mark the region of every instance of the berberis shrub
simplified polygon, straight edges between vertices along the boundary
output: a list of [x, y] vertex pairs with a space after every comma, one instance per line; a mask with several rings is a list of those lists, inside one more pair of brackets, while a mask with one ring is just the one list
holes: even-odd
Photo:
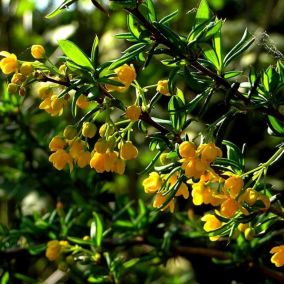
[[[73, 283], [171, 283], [153, 281], [165, 273], [161, 265], [173, 258], [183, 257], [192, 262], [193, 268], [205, 261], [217, 271], [224, 270], [233, 271], [231, 280], [240, 278], [249, 271], [259, 279], [253, 283], [283, 281], [284, 249], [283, 224], [284, 212], [281, 202], [281, 192], [277, 192], [267, 178], [268, 169], [280, 159], [284, 151], [284, 116], [281, 108], [284, 102], [283, 77], [284, 68], [283, 57], [261, 70], [252, 66], [249, 70], [234, 70], [235, 63], [254, 43], [254, 37], [245, 29], [242, 38], [228, 51], [224, 52], [222, 27], [227, 23], [213, 14], [205, 0], [201, 0], [187, 34], [178, 34], [171, 27], [178, 12], [173, 12], [159, 19], [153, 0], [112, 0], [106, 7], [94, 0], [89, 3], [95, 5], [107, 17], [114, 10], [124, 10], [129, 31], [115, 35], [116, 40], [128, 42], [128, 47], [118, 59], [101, 62], [99, 37], [95, 36], [90, 55], [79, 48], [80, 44], [67, 40], [58, 40], [62, 55], [55, 63], [42, 45], [32, 45], [30, 61], [23, 61], [11, 51], [2, 51], [0, 66], [8, 81], [8, 92], [11, 99], [17, 96], [20, 105], [31, 96], [30, 89], [36, 90], [38, 108], [54, 117], [73, 117], [49, 142], [50, 155], [48, 159], [55, 169], [69, 172], [72, 178], [82, 167], [96, 194], [76, 204], [65, 205], [58, 201], [55, 210], [21, 219], [19, 228], [9, 229], [3, 226], [1, 234], [2, 254], [15, 248], [39, 259], [45, 256], [50, 262], [44, 264], [58, 270]], [[238, 122], [239, 114], [248, 115], [252, 113], [262, 122], [263, 136], [280, 137], [272, 155], [258, 164], [247, 164], [247, 154], [251, 149], [244, 144], [238, 146], [228, 139], [232, 123]], [[127, 175], [135, 168], [134, 181], [139, 178], [138, 190], [147, 193], [139, 198], [121, 198], [114, 195], [116, 184], [111, 183], [112, 193], [103, 198], [108, 190], [104, 186], [113, 175]], [[151, 66], [153, 60], [159, 60], [166, 70], [165, 76], [151, 85], [144, 84], [145, 80], [140, 80]], [[16, 255], [3, 261], [10, 264], [2, 269], [2, 282], [20, 280], [24, 283], [39, 283], [27, 275], [8, 269]], [[46, 17], [51, 19], [79, 0], [67, 0]], [[147, 150], [146, 143], [153, 154], [147, 165], [139, 160]], [[195, 257], [206, 257], [201, 262]], [[201, 126], [196, 132], [196, 122]]]

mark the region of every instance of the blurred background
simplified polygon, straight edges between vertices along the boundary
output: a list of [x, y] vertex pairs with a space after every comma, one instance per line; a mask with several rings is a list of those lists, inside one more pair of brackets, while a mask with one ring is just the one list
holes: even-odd
[[[57, 172], [48, 161], [48, 144], [51, 138], [64, 129], [67, 124], [71, 124], [75, 121], [68, 112], [62, 117], [51, 118], [48, 114], [38, 109], [38, 99], [33, 95], [34, 91], [30, 90], [31, 95], [27, 97], [23, 104], [21, 98], [8, 96], [6, 89], [6, 79], [1, 73], [0, 78], [0, 217], [1, 229], [0, 250], [11, 248], [22, 242], [32, 241], [38, 244], [46, 240], [45, 231], [38, 229], [36, 236], [30, 236], [31, 240], [17, 238], [4, 241], [5, 228], [19, 228], [28, 215], [36, 220], [36, 216], [52, 211], [59, 203], [68, 209], [72, 206], [78, 208], [80, 214], [101, 206], [105, 203], [118, 198], [122, 208], [127, 200], [147, 199], [141, 186], [141, 178], [137, 174], [152, 158], [154, 154], [148, 150], [140, 135], [136, 135], [135, 140], [143, 152], [138, 161], [128, 163], [126, 177], [116, 177], [106, 174], [99, 177], [91, 170], [77, 170], [70, 175], [68, 171]], [[62, 1], [52, 0], [39, 1], [33, 0], [0, 0], [0, 49], [14, 53], [23, 60], [30, 60], [30, 46], [34, 44], [43, 44], [52, 61], [56, 62], [60, 52], [57, 45], [59, 39], [70, 39], [79, 45], [89, 55], [94, 37], [97, 33], [100, 39], [100, 62], [118, 57], [127, 46], [126, 42], [115, 39], [113, 35], [126, 30], [126, 17], [122, 11], [111, 12], [109, 17], [94, 8], [90, 0], [81, 0], [56, 17], [49, 20], [44, 17]], [[226, 52], [240, 39], [246, 27], [256, 39], [255, 44], [231, 66], [237, 70], [246, 70], [250, 66], [261, 68], [273, 64], [281, 57], [284, 50], [284, 0], [207, 0], [219, 18], [226, 19], [223, 26], [224, 36], [224, 45]], [[242, 147], [243, 143], [247, 143], [247, 164], [249, 169], [270, 157], [274, 148], [282, 139], [270, 136], [266, 132], [266, 121], [252, 114], [240, 116], [229, 125], [224, 137]], [[158, 16], [162, 17], [177, 9], [180, 11], [170, 27], [184, 34], [189, 32], [194, 15], [194, 10], [200, 1], [186, 0], [160, 0], [155, 2]], [[194, 282], [194, 273], [189, 262], [184, 260], [176, 260], [168, 266], [176, 265], [176, 269], [161, 268], [152, 272], [152, 280], [147, 283], [204, 283], [197, 272]], [[20, 256], [23, 270], [36, 279], [47, 277], [52, 269], [44, 258], [27, 258]], [[148, 69], [139, 74], [138, 81], [143, 85], [154, 84], [159, 80], [167, 77], [168, 71], [156, 58]], [[273, 183], [275, 190], [282, 190], [284, 186], [284, 163], [280, 162], [269, 171], [269, 181]], [[205, 118], [205, 122], [212, 122], [219, 105], [217, 100]], [[78, 226], [73, 231], [74, 236], [79, 232], [88, 234], [87, 228]], [[189, 129], [189, 134], [195, 133], [201, 129], [202, 125], [196, 124]], [[4, 257], [0, 262], [0, 276], [1, 274], [1, 261], [4, 268]], [[182, 204], [180, 209], [187, 209], [186, 204]], [[145, 273], [142, 267], [140, 273], [142, 278]], [[150, 206], [151, 201], [148, 199], [145, 206]], [[78, 224], [85, 220], [84, 214]], [[107, 7], [108, 1], [101, 2]], [[70, 283], [77, 283], [74, 278]], [[131, 103], [131, 97], [126, 99]]]

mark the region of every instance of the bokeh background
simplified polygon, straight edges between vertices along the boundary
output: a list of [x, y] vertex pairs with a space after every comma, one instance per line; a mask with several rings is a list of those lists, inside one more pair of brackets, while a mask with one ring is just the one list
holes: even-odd
[[[68, 111], [63, 117], [52, 118], [38, 109], [39, 101], [36, 97], [36, 90], [31, 89], [24, 101], [17, 97], [10, 97], [6, 91], [6, 78], [0, 74], [0, 129], [0, 222], [2, 227], [0, 234], [0, 251], [17, 245], [26, 239], [5, 241], [3, 227], [16, 228], [22, 225], [23, 218], [36, 220], [37, 216], [53, 210], [59, 202], [67, 208], [74, 207], [78, 208], [82, 218], [78, 224], [85, 218], [81, 213], [118, 198], [123, 206], [127, 200], [135, 200], [139, 197], [145, 200], [146, 206], [150, 207], [151, 201], [145, 196], [141, 187], [141, 178], [137, 173], [147, 165], [154, 155], [148, 148], [141, 135], [136, 135], [135, 140], [143, 152], [138, 161], [129, 163], [126, 176], [116, 177], [106, 174], [99, 177], [91, 170], [77, 170], [70, 175], [68, 171], [57, 172], [48, 161], [48, 144], [51, 138], [64, 129], [65, 125], [75, 122]], [[30, 46], [35, 43], [44, 45], [52, 61], [56, 62], [61, 54], [57, 44], [58, 39], [70, 39], [79, 45], [86, 53], [90, 52], [95, 33], [100, 37], [100, 62], [118, 57], [127, 46], [126, 42], [115, 39], [113, 35], [126, 30], [126, 17], [122, 11], [114, 11], [107, 16], [94, 8], [90, 0], [81, 0], [53, 19], [46, 19], [45, 15], [52, 11], [61, 1], [49, 0], [44, 1], [28, 0], [0, 0], [0, 49], [15, 53], [23, 60], [30, 60]], [[284, 45], [284, 36], [281, 32], [284, 25], [284, 0], [207, 0], [219, 18], [226, 19], [223, 28], [225, 50], [229, 50], [240, 38], [246, 27], [256, 39], [255, 44], [247, 51], [243, 57], [233, 63], [232, 68], [246, 70], [250, 65], [260, 69], [274, 63], [279, 58], [283, 57]], [[274, 147], [283, 140], [267, 134], [265, 120], [253, 114], [245, 115], [240, 114], [227, 128], [224, 137], [242, 147], [243, 143], [247, 143], [247, 167], [252, 167], [265, 160], [272, 154]], [[152, 278], [148, 283], [205, 283], [199, 269], [192, 270], [189, 262], [182, 259], [151, 270]], [[185, 34], [189, 31], [198, 1], [188, 0], [160, 0], [155, 2], [159, 18], [177, 9], [179, 13], [171, 25], [173, 29]], [[15, 270], [22, 270], [35, 279], [43, 279], [49, 275], [54, 267], [43, 258], [33, 258], [22, 255], [17, 261]], [[147, 70], [139, 73], [138, 80], [141, 84], [154, 84], [159, 80], [167, 77], [168, 71], [156, 58]], [[284, 187], [284, 162], [280, 162], [269, 170], [268, 182], [272, 182], [275, 189], [281, 191]], [[219, 102], [217, 99], [204, 118], [204, 122], [212, 122], [218, 115]], [[86, 227], [78, 225], [72, 234], [88, 234]], [[194, 124], [187, 131], [191, 135], [202, 129], [202, 125]], [[39, 229], [34, 241], [39, 243], [47, 239]], [[0, 276], [3, 270], [5, 259], [0, 260]], [[78, 283], [75, 276], [69, 283]], [[124, 98], [131, 103], [132, 96]], [[188, 208], [186, 204], [181, 205], [182, 210]], [[108, 6], [108, 1], [102, 1], [103, 5]], [[141, 275], [146, 274], [141, 266]], [[141, 67], [137, 64], [137, 71]]]

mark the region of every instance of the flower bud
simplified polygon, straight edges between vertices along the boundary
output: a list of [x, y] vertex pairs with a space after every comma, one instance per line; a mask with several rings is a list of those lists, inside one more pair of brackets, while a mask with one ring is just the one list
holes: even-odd
[[43, 46], [41, 45], [33, 45], [31, 48], [31, 52], [32, 56], [36, 59], [40, 59], [44, 57], [45, 53], [45, 50]]
[[87, 96], [82, 94], [82, 95], [79, 96], [76, 102], [76, 104], [79, 108], [84, 109], [85, 109], [90, 105], [90, 101], [89, 103]]
[[129, 65], [125, 64], [115, 69], [115, 73], [117, 74], [117, 78], [126, 86], [130, 86], [130, 85], [136, 78], [136, 72], [133, 65]]
[[96, 152], [101, 153], [105, 153], [107, 150], [109, 146], [109, 144], [104, 138], [100, 138], [100, 140], [99, 138], [95, 144], [94, 148]]
[[20, 73], [15, 73], [12, 78], [11, 81], [11, 83], [18, 84], [16, 85], [20, 85], [26, 80], [26, 76]]
[[97, 128], [95, 124], [90, 122], [84, 122], [83, 124], [82, 131], [82, 135], [85, 137], [89, 138], [93, 138], [95, 135], [97, 131]]
[[247, 228], [244, 232], [245, 239], [248, 240], [252, 240], [255, 236], [255, 230], [252, 228]]
[[14, 94], [18, 91], [19, 87], [17, 84], [11, 83], [9, 84], [8, 85], [8, 93], [10, 94]]
[[181, 157], [185, 158], [194, 157], [196, 152], [196, 145], [195, 147], [194, 143], [187, 141], [182, 142], [179, 146], [179, 153], [181, 156]]
[[106, 136], [106, 133], [109, 137], [110, 136], [114, 133], [114, 129], [113, 125], [106, 123], [104, 124], [100, 127], [99, 132], [100, 136], [102, 137]]
[[77, 134], [77, 132], [76, 128], [72, 125], [67, 125], [69, 126], [66, 126], [63, 133], [65, 139], [66, 138], [67, 140], [71, 140], [75, 138]]
[[126, 110], [126, 117], [132, 121], [138, 121], [141, 114], [141, 109], [140, 107], [135, 105], [133, 105], [129, 106]]
[[20, 73], [21, 73], [26, 76], [29, 76], [33, 71], [33, 65], [29, 62], [25, 62], [21, 65], [20, 69]]
[[22, 87], [20, 87], [19, 92], [20, 97], [21, 96], [25, 96], [26, 92], [26, 88]]

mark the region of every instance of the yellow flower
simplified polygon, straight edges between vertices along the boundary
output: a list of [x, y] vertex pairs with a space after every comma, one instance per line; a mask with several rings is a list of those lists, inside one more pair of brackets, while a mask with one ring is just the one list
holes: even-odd
[[245, 229], [244, 234], [246, 240], [252, 240], [255, 236], [255, 230], [252, 228], [249, 227]]
[[77, 138], [76, 138], [70, 142], [70, 147], [69, 151], [72, 158], [76, 160], [77, 160], [84, 151], [84, 143], [81, 139]]
[[89, 100], [88, 100], [87, 96], [82, 94], [83, 95], [80, 95], [76, 101], [76, 105], [80, 108], [82, 109], [86, 109], [90, 104]]
[[33, 65], [29, 62], [23, 62], [20, 68], [20, 73], [21, 73], [26, 76], [30, 75], [33, 71]]
[[182, 158], [191, 158], [195, 156], [196, 150], [196, 145], [195, 147], [194, 143], [187, 141], [183, 141], [179, 146], [179, 153]]
[[39, 95], [39, 97], [43, 100], [44, 100], [49, 97], [50, 99], [53, 94], [53, 90], [50, 84], [46, 84], [42, 86], [41, 86], [38, 91]]
[[275, 264], [276, 267], [280, 267], [284, 265], [284, 245], [280, 245], [280, 246], [273, 247], [270, 251], [271, 255], [272, 253], [273, 255], [271, 258], [271, 262]]
[[58, 258], [60, 254], [61, 246], [58, 240], [52, 240], [47, 243], [47, 247], [45, 255], [50, 261], [54, 261]]
[[123, 92], [127, 90], [131, 84], [136, 78], [136, 72], [134, 67], [132, 64], [130, 65], [125, 64], [119, 67], [114, 70], [117, 76], [115, 77], [111, 77], [110, 79], [117, 81], [123, 84], [125, 86], [116, 86], [109, 84], [106, 85], [106, 87], [107, 91], [111, 92], [115, 91], [119, 92]]
[[179, 187], [177, 192], [176, 192], [175, 196], [181, 196], [181, 195], [185, 198], [183, 199], [188, 199], [189, 195], [189, 192], [188, 187], [185, 183], [181, 183], [180, 187]]
[[115, 161], [118, 159], [118, 152], [116, 151], [108, 151], [104, 154], [105, 158], [105, 171], [110, 172], [110, 171], [113, 172], [114, 170]]
[[67, 153], [67, 152], [62, 149], [57, 150], [57, 151], [50, 155], [49, 160], [51, 162], [52, 162], [54, 167], [58, 170], [63, 170], [68, 163], [71, 172], [73, 169], [73, 163], [71, 155]]
[[170, 96], [169, 90], [168, 87], [168, 80], [160, 80], [161, 81], [158, 81], [156, 90], [158, 90], [156, 91], [166, 96]]
[[248, 210], [242, 205], [247, 204], [249, 206], [250, 206], [254, 205], [257, 200], [258, 196], [258, 193], [254, 190], [251, 188], [247, 188], [240, 196], [238, 199], [239, 204], [241, 205], [240, 210], [243, 214], [247, 215], [249, 214]]
[[113, 166], [113, 172], [114, 172], [120, 175], [123, 175], [125, 170], [125, 161], [121, 159], [117, 158], [114, 163]]
[[245, 232], [246, 229], [249, 228], [249, 224], [247, 223], [240, 223], [237, 228], [239, 228], [237, 229], [241, 232]]
[[18, 63], [16, 55], [5, 51], [1, 51], [0, 53], [0, 57], [1, 56], [5, 57], [0, 61], [0, 67], [2, 71], [5, 75], [7, 75], [11, 73], [16, 72], [18, 64]]
[[95, 135], [97, 131], [97, 128], [95, 124], [91, 122], [84, 122], [82, 128], [82, 135], [85, 137], [89, 138], [93, 138]]
[[221, 215], [228, 218], [232, 218], [238, 209], [239, 207], [239, 203], [235, 200], [231, 198], [227, 198], [221, 205], [221, 210], [220, 208]]
[[136, 158], [138, 154], [138, 149], [133, 145], [131, 141], [127, 141], [126, 143], [123, 143], [120, 149], [120, 157], [125, 160], [131, 160]]
[[32, 55], [35, 59], [39, 59], [43, 58], [45, 54], [45, 50], [43, 46], [41, 45], [32, 45], [31, 49], [31, 53]]
[[264, 204], [264, 208], [260, 208], [264, 211], [268, 210], [270, 207], [270, 201], [269, 197], [268, 197], [265, 195], [261, 193], [258, 193], [257, 202], [258, 200], [260, 201]]
[[201, 160], [197, 158], [190, 158], [188, 163], [186, 164], [185, 169], [185, 173], [186, 177], [191, 178], [200, 178], [200, 176], [204, 174], [205, 170], [207, 169], [207, 165]]
[[69, 243], [66, 241], [61, 240], [61, 241], [56, 240], [52, 240], [47, 243], [47, 247], [45, 255], [50, 261], [54, 261], [59, 258], [60, 254], [63, 250], [69, 246]]
[[141, 109], [140, 107], [135, 105], [133, 105], [129, 106], [126, 110], [126, 117], [132, 121], [138, 121], [141, 114]]
[[96, 152], [95, 152], [90, 161], [90, 167], [95, 169], [97, 173], [103, 173], [105, 170], [105, 161], [106, 155], [105, 153], [103, 154]]
[[161, 179], [158, 173], [156, 172], [151, 172], [148, 178], [144, 179], [143, 183], [144, 191], [147, 193], [154, 193], [160, 189], [161, 185]]
[[136, 72], [134, 66], [131, 64], [130, 66], [126, 64], [125, 64], [115, 69], [115, 72], [117, 75], [118, 80], [124, 84], [126, 86], [130, 86], [130, 85], [136, 78]]
[[213, 162], [217, 157], [221, 157], [222, 156], [222, 152], [220, 148], [216, 147], [217, 146], [213, 143], [208, 143], [210, 144], [202, 144], [198, 147], [197, 152], [201, 157], [201, 160], [209, 164]]
[[49, 144], [49, 149], [52, 151], [56, 151], [60, 149], [62, 149], [66, 146], [66, 142], [59, 136], [54, 136], [56, 137], [53, 137]]
[[239, 194], [244, 185], [244, 182], [241, 177], [236, 175], [232, 175], [232, 176], [225, 180], [224, 187], [225, 192], [229, 192], [228, 193], [232, 198], [236, 198]]
[[[161, 193], [157, 193], [159, 194], [156, 194], [153, 204], [153, 207], [156, 208], [161, 208], [165, 202], [167, 198], [167, 196], [163, 196]], [[171, 213], [173, 213], [175, 208], [175, 206], [174, 199], [171, 199], [171, 200], [165, 207], [161, 209], [163, 211], [167, 209], [168, 208], [169, 208]]]
[[[217, 218], [215, 215], [211, 214], [206, 214], [200, 219], [203, 221], [205, 221], [204, 227], [203, 227], [206, 232], [210, 232], [215, 230], [221, 227], [222, 226], [222, 222], [218, 219]], [[209, 237], [209, 238], [211, 241], [215, 241], [219, 239], [219, 236], [211, 236], [213, 237]]]
[[91, 153], [87, 151], [82, 153], [81, 153], [79, 157], [77, 159], [77, 165], [81, 168], [83, 168], [87, 166], [88, 165], [89, 165], [91, 158]]

